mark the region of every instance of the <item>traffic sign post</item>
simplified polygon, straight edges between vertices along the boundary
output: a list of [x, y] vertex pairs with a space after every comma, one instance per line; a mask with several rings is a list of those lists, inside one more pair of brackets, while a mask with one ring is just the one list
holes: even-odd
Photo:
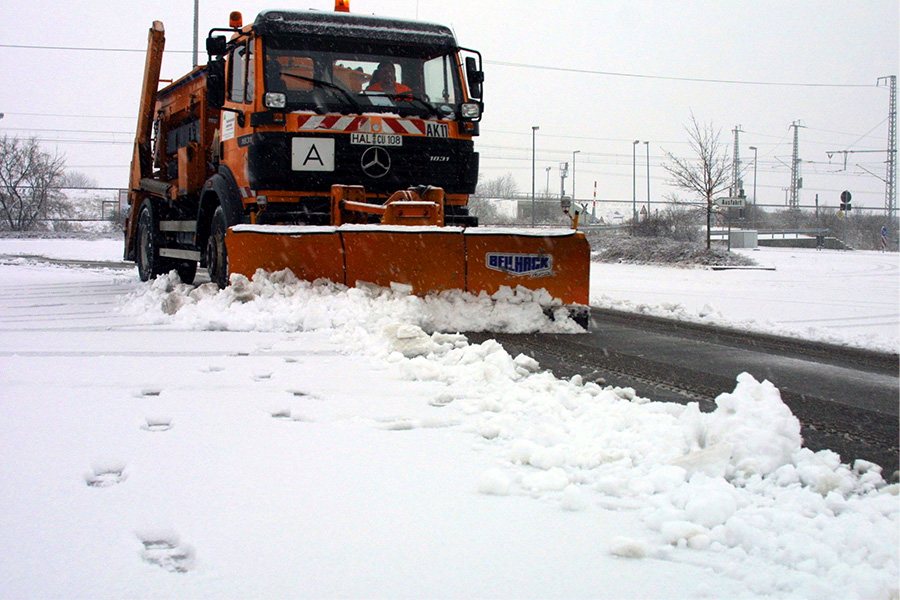
[[723, 197], [714, 199], [714, 204], [721, 207], [726, 208], [743, 208], [745, 204], [746, 197], [742, 196], [737, 197]]
[[845, 191], [841, 193], [840, 200], [841, 200], [840, 209], [843, 212], [851, 212], [852, 208], [851, 202], [852, 196], [850, 192], [845, 190]]
[[881, 230], [882, 242], [882, 252], [886, 252], [887, 246], [887, 229], [884, 225]]

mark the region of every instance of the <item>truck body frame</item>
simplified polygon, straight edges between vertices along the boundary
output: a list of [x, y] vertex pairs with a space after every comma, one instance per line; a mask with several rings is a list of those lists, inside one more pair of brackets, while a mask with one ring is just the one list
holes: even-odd
[[155, 21], [150, 31], [129, 190], [130, 207], [125, 224], [125, 258], [136, 262], [143, 281], [175, 269], [183, 281], [192, 282], [198, 266], [206, 266], [213, 281], [225, 288], [231, 274], [288, 268], [310, 279], [323, 276], [351, 285], [359, 281], [408, 284], [415, 293], [455, 288], [492, 293], [503, 286], [546, 289], [569, 304], [587, 304], [588, 245], [580, 232], [505, 232], [479, 236], [476, 218], [468, 214], [468, 198], [476, 189], [479, 160], [473, 144], [483, 112], [481, 54], [459, 47], [450, 29], [441, 25], [336, 12], [300, 11], [264, 11], [250, 24], [243, 27], [239, 13], [232, 13], [230, 28], [212, 29], [206, 42], [210, 61], [157, 91], [164, 41], [163, 25]]

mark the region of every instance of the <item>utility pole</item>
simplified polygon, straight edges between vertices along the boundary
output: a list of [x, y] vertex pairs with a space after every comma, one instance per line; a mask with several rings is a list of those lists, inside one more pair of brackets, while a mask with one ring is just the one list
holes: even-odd
[[799, 128], [804, 127], [799, 121], [796, 121], [790, 126], [794, 128], [793, 143], [793, 149], [791, 167], [791, 181], [789, 201], [789, 209], [799, 211], [799, 191], [802, 186], [802, 177], [800, 177], [799, 141]]
[[576, 154], [582, 152], [579, 150], [573, 151], [572, 172], [572, 198], [573, 202], [576, 201], [575, 173], [575, 160]]
[[897, 143], [896, 137], [897, 131], [897, 111], [896, 76], [880, 77], [876, 82], [880, 86], [883, 80], [889, 86], [890, 102], [889, 106], [888, 141], [886, 168], [885, 214], [887, 218], [892, 219], [897, 209], [896, 202], [896, 177]]
[[532, 126], [532, 132], [533, 136], [532, 143], [532, 187], [531, 200], [532, 208], [531, 212], [532, 220], [532, 227], [535, 227], [535, 176], [536, 178], [535, 169], [535, 159], [536, 131], [539, 130], [539, 126]]
[[194, 0], [194, 20], [193, 43], [193, 66], [197, 67], [199, 63], [198, 53], [199, 43], [199, 0]]

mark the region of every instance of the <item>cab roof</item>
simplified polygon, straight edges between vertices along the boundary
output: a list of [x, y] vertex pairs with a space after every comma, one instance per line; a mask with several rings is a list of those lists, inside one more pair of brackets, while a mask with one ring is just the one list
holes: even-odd
[[337, 12], [268, 10], [258, 14], [253, 26], [259, 35], [308, 35], [322, 38], [349, 39], [398, 44], [411, 44], [445, 48], [454, 51], [458, 48], [453, 32], [446, 26], [432, 23]]

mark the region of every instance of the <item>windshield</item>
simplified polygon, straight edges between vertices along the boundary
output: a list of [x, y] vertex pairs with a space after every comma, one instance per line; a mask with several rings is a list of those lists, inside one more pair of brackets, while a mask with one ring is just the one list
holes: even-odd
[[455, 52], [429, 55], [426, 47], [390, 48], [394, 53], [385, 53], [383, 48], [357, 48], [346, 51], [310, 49], [290, 43], [292, 38], [268, 38], [265, 48], [265, 92], [285, 94], [285, 110], [325, 110], [337, 112], [359, 111], [372, 112], [391, 112], [403, 115], [437, 116], [446, 119], [455, 119], [458, 104], [463, 101]]

